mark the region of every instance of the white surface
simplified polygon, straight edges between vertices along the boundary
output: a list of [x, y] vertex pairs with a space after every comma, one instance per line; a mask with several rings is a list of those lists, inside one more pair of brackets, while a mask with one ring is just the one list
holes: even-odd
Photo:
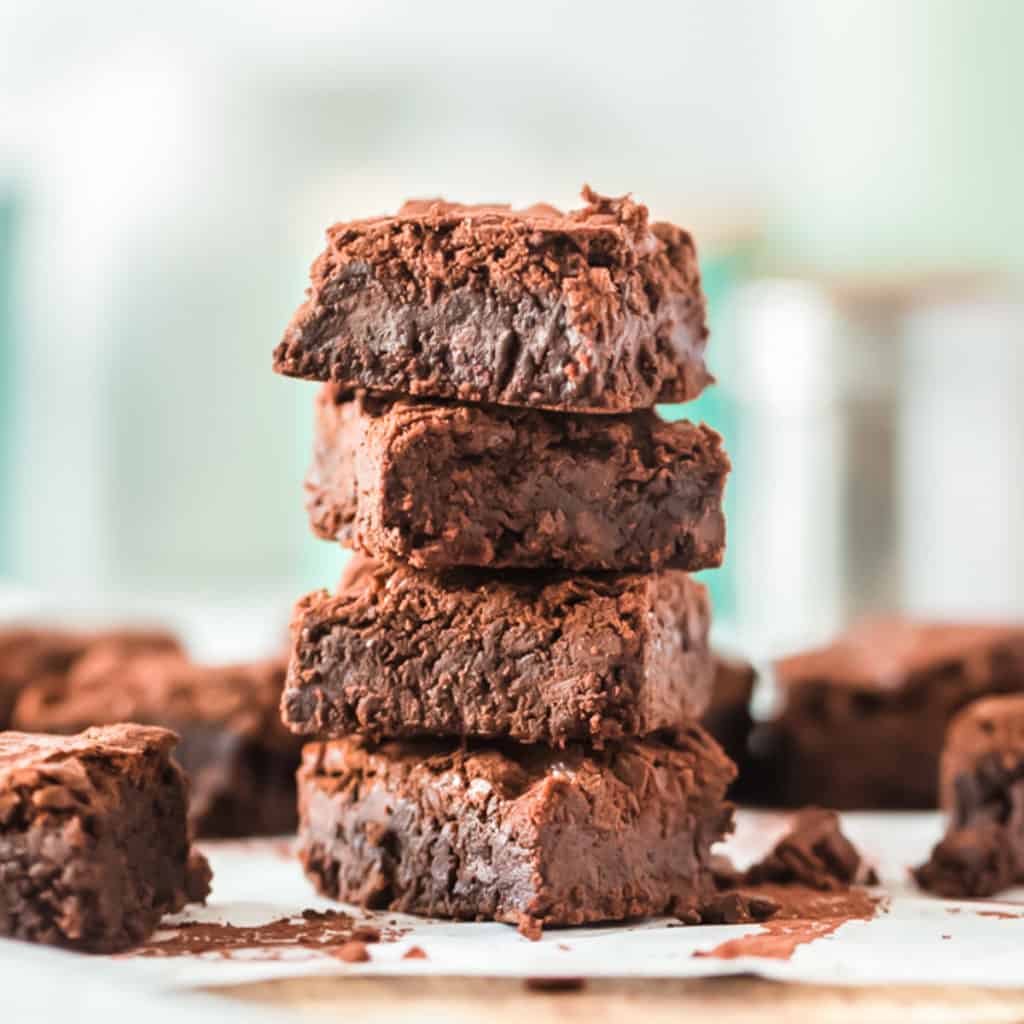
[[[906, 865], [923, 860], [941, 830], [938, 815], [846, 815], [846, 831], [880, 870], [890, 908], [869, 922], [849, 922], [833, 935], [799, 947], [790, 960], [694, 958], [693, 954], [745, 933], [757, 932], [759, 926], [670, 927], [667, 920], [631, 925], [547, 931], [540, 942], [528, 942], [511, 927], [493, 924], [431, 922], [379, 912], [374, 919], [381, 925], [394, 918], [412, 930], [397, 941], [372, 945], [370, 963], [346, 965], [316, 950], [293, 948], [285, 953], [256, 950], [241, 954], [158, 958], [90, 958], [0, 942], [0, 990], [26, 1000], [39, 997], [40, 977], [64, 979], [67, 996], [74, 999], [79, 980], [69, 981], [72, 970], [87, 977], [91, 991], [121, 998], [149, 990], [155, 993], [279, 977], [329, 973], [540, 976], [692, 977], [743, 972], [796, 981], [858, 984], [919, 983], [1024, 986], [1019, 954], [1024, 942], [1024, 917], [1007, 919], [980, 916], [979, 911], [999, 910], [1024, 915], [1024, 902], [1002, 901], [957, 904], [921, 895], [907, 882]], [[281, 856], [281, 842], [207, 844], [216, 878], [211, 904], [188, 913], [188, 918], [255, 925], [298, 913], [306, 907], [324, 909], [338, 905], [316, 898], [295, 861]], [[740, 865], [758, 856], [785, 826], [781, 815], [740, 812], [738, 833], [727, 846]], [[403, 953], [414, 943], [426, 951], [428, 960], [402, 960]]]

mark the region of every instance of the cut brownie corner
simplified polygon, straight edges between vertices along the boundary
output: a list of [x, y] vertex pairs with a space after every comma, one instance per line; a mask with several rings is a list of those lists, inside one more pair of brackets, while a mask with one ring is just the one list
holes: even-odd
[[189, 902], [206, 900], [212, 875], [204, 856], [191, 846], [187, 820], [187, 780], [170, 756], [177, 739], [169, 730], [130, 724], [91, 728], [74, 736], [0, 732], [0, 878], [0, 935], [90, 952], [117, 952], [146, 940], [165, 913], [175, 913]]

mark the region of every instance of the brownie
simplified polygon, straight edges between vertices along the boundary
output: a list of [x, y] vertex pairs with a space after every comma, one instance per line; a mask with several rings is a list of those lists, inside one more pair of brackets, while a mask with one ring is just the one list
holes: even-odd
[[159, 728], [120, 724], [69, 736], [0, 732], [0, 935], [92, 952], [115, 952], [139, 943], [151, 934], [164, 914], [176, 912], [188, 902], [206, 900], [211, 874], [204, 858], [190, 846], [186, 815], [188, 781], [171, 758], [175, 735]]
[[292, 622], [292, 653], [282, 706], [285, 723], [297, 733], [329, 739], [357, 732], [384, 738], [423, 735], [497, 737], [559, 745], [573, 739], [601, 741], [685, 726], [699, 717], [707, 703], [713, 671], [707, 640], [710, 613], [706, 589], [682, 572], [574, 576], [540, 572], [495, 574], [469, 569], [429, 573], [404, 567], [379, 567], [348, 573], [349, 585], [334, 595], [318, 590], [299, 601]]
[[720, 565], [726, 540], [721, 498], [730, 465], [719, 436], [707, 426], [663, 421], [652, 410], [603, 417], [346, 393], [328, 384], [318, 398], [314, 461], [306, 482], [307, 505], [314, 532], [383, 560], [391, 558], [429, 569], [468, 566], [597, 570], [704, 569]]
[[111, 648], [94, 651], [77, 662], [60, 692], [30, 685], [23, 693], [14, 711], [14, 724], [19, 728], [57, 733], [77, 732], [88, 726], [132, 721], [171, 728], [182, 737], [175, 755], [192, 779], [190, 817], [199, 836], [226, 837], [294, 832], [297, 819], [294, 779], [302, 744], [283, 727], [278, 711], [286, 668], [282, 659], [225, 666], [199, 665], [176, 653], [124, 653]]
[[947, 726], [957, 710], [980, 696], [1024, 690], [1024, 626], [939, 623], [892, 618], [866, 621], [854, 627], [829, 647], [784, 659], [776, 664], [776, 678], [785, 706], [757, 741], [771, 765], [763, 767], [763, 777], [777, 786], [770, 800], [785, 806], [817, 804], [843, 809], [929, 808], [937, 806], [939, 759]]
[[751, 664], [742, 659], [714, 652], [714, 674], [710, 702], [702, 717], [701, 723], [737, 765], [738, 775], [730, 796], [740, 800], [746, 791], [756, 789], [756, 781], [752, 776], [748, 744], [753, 726], [751, 703], [758, 675]]
[[919, 884], [944, 896], [958, 898], [989, 896], [1024, 880], [1024, 696], [1001, 696], [979, 700], [960, 712], [951, 723], [941, 759], [941, 804], [949, 816], [948, 833], [936, 847], [928, 863], [915, 871]]
[[388, 392], [584, 412], [619, 412], [696, 398], [711, 379], [703, 360], [708, 330], [695, 248], [689, 233], [668, 224], [648, 222], [648, 210], [628, 197], [609, 199], [584, 188], [585, 208], [566, 214], [544, 204], [517, 211], [498, 205], [469, 206], [436, 200], [407, 202], [396, 215], [337, 224], [327, 230], [327, 247], [311, 267], [311, 286], [274, 353], [274, 369], [286, 375]]
[[746, 884], [759, 885], [767, 884], [800, 885], [824, 891], [839, 891], [861, 883], [877, 884], [875, 872], [867, 866], [860, 853], [842, 831], [839, 815], [835, 811], [809, 806], [794, 815], [787, 832], [767, 855], [748, 869], [742, 879]]
[[166, 631], [157, 629], [128, 628], [93, 631], [79, 631], [39, 626], [16, 625], [0, 628], [0, 730], [9, 728], [11, 714], [19, 694], [30, 683], [60, 688], [76, 660], [94, 649], [180, 651], [180, 644], [176, 637]]
[[596, 749], [574, 743], [562, 750], [513, 744], [467, 745], [430, 739], [375, 743], [361, 736], [306, 746], [300, 776], [300, 859], [320, 894], [369, 907], [461, 919], [490, 919], [536, 927], [618, 920], [672, 911], [692, 919], [713, 889], [709, 848], [731, 830], [732, 807], [722, 799], [735, 769], [711, 737], [695, 726], [682, 731], [673, 742], [625, 740]]

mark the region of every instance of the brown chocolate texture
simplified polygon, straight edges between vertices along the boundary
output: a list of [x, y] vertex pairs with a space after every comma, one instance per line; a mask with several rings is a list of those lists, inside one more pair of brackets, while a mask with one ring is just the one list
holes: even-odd
[[502, 206], [465, 206], [436, 200], [406, 203], [397, 215], [334, 225], [327, 231], [327, 248], [311, 267], [311, 286], [274, 353], [274, 369], [290, 376], [341, 383], [344, 387], [580, 412], [620, 412], [697, 397], [710, 378], [704, 364], [707, 327], [695, 247], [688, 233], [669, 224], [649, 224], [647, 208], [627, 198], [611, 199], [584, 189], [587, 206], [568, 215], [542, 204], [518, 212]]
[[0, 935], [92, 952], [111, 952], [130, 947], [146, 939], [164, 914], [179, 911], [188, 901], [205, 899], [209, 890], [210, 870], [201, 855], [191, 849], [186, 818], [188, 782], [170, 756], [176, 737], [166, 730], [128, 724], [90, 730], [73, 737], [7, 732], [0, 736]]
[[587, 571], [677, 568], [693, 571], [719, 566], [725, 550], [725, 524], [721, 503], [730, 464], [717, 433], [684, 421], [667, 423], [649, 410], [618, 416], [560, 415], [536, 410], [461, 405], [437, 401], [350, 395], [328, 386], [318, 396], [314, 460], [306, 481], [307, 506], [314, 531], [381, 560], [392, 558], [429, 570], [457, 566], [556, 568]]
[[597, 751], [573, 744], [563, 750], [514, 744], [464, 745], [439, 740], [395, 741], [379, 744], [357, 737], [307, 746], [299, 778], [301, 860], [321, 894], [367, 906], [462, 919], [492, 919], [517, 924], [526, 919], [538, 926], [616, 920], [665, 912], [692, 913], [711, 895], [710, 846], [731, 830], [731, 808], [723, 796], [735, 770], [713, 740], [695, 726], [671, 742], [626, 740]]
[[353, 583], [335, 595], [317, 591], [298, 602], [292, 624], [293, 649], [282, 706], [285, 723], [296, 733], [330, 738], [357, 732], [383, 737], [426, 735], [501, 737], [560, 745], [576, 738], [595, 742], [685, 727], [698, 718], [707, 703], [713, 670], [707, 642], [710, 614], [706, 590], [683, 572], [578, 576], [547, 573], [509, 573], [500, 576], [470, 569], [428, 574], [403, 567], [379, 567], [352, 574]]

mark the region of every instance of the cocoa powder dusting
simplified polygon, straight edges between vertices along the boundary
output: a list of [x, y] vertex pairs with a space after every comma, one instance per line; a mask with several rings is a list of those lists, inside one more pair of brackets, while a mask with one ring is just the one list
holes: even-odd
[[760, 923], [758, 932], [729, 940], [709, 950], [696, 951], [692, 956], [731, 959], [747, 956], [784, 960], [790, 958], [798, 947], [832, 934], [849, 921], [870, 919], [875, 913], [880, 901], [861, 889], [827, 892], [805, 886], [766, 884], [740, 888], [739, 894], [749, 900], [754, 898], [771, 902], [778, 905], [772, 920]]
[[347, 913], [332, 910], [322, 911], [308, 909], [294, 917], [277, 919], [259, 926], [239, 926], [215, 922], [187, 921], [162, 929], [148, 942], [123, 955], [137, 957], [209, 956], [230, 959], [245, 950], [247, 959], [275, 960], [286, 954], [291, 960], [298, 951], [314, 956], [325, 955], [347, 959], [339, 953], [349, 945], [357, 944], [365, 947], [367, 943], [396, 941], [407, 933], [408, 929], [389, 927], [382, 929], [356, 921]]

